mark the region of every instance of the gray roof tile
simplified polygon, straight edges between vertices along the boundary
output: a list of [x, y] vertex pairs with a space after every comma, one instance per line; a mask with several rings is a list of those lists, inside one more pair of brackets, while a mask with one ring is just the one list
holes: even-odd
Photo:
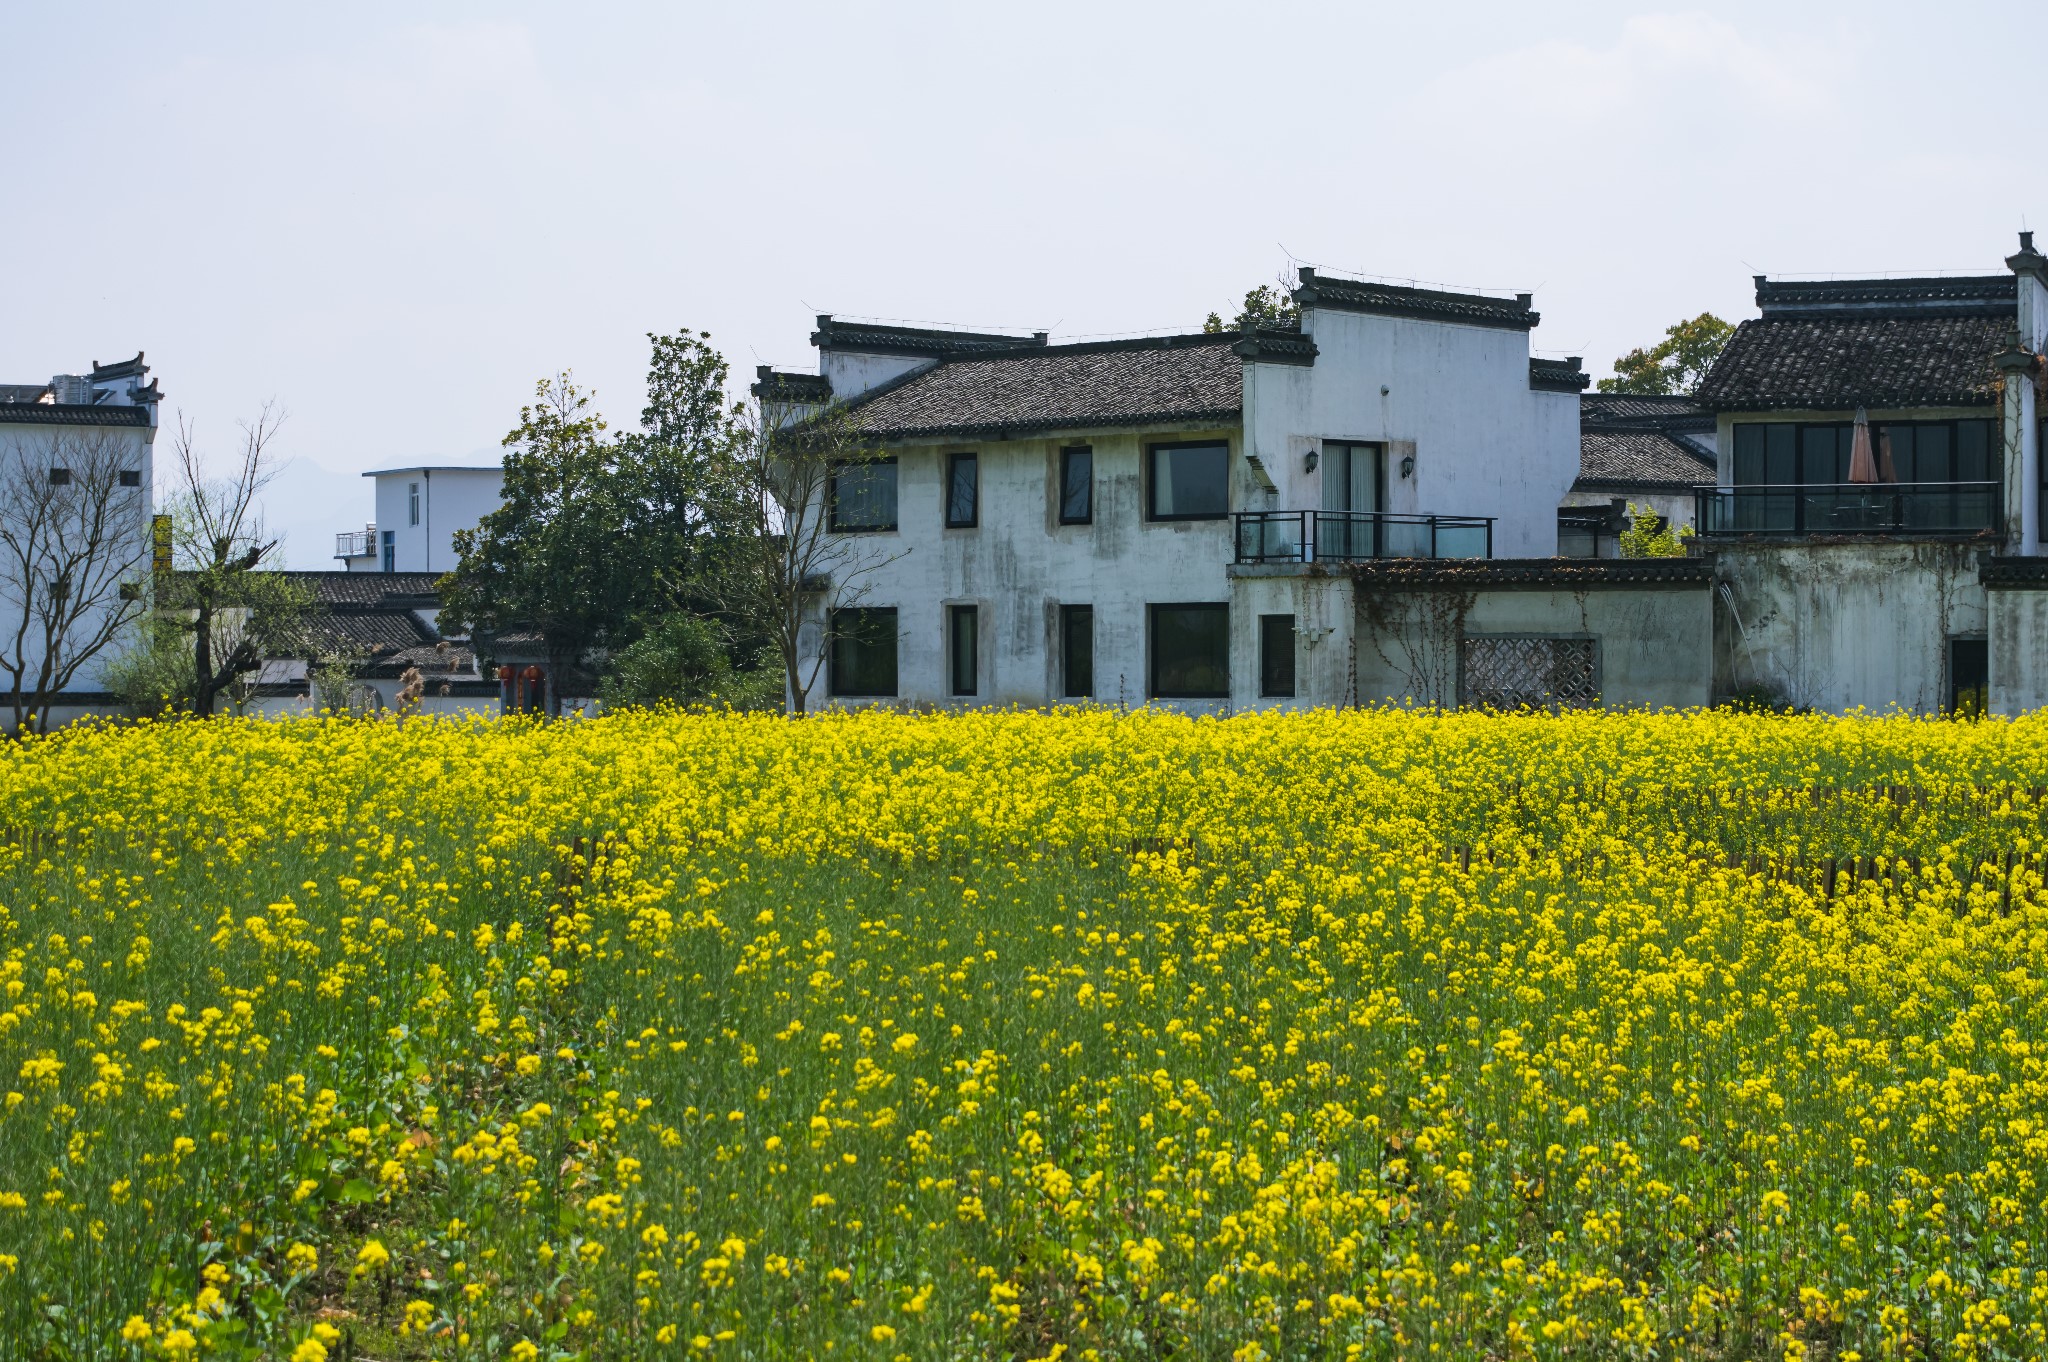
[[1581, 468], [1573, 487], [1577, 491], [1618, 491], [1655, 488], [1673, 490], [1715, 480], [1716, 465], [1685, 444], [1658, 430], [1587, 431], [1581, 433]]
[[1702, 405], [1717, 410], [1803, 409], [1850, 410], [1856, 407], [1987, 406], [1995, 400], [1992, 356], [2003, 348], [2014, 325], [2011, 314], [1918, 315], [1844, 310], [1832, 315], [1767, 316], [1742, 323], [1695, 396]]

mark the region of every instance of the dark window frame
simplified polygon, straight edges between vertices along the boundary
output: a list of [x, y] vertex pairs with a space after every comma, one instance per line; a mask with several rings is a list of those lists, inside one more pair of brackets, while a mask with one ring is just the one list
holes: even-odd
[[[949, 529], [977, 529], [979, 522], [979, 482], [978, 453], [972, 451], [953, 452], [947, 455], [944, 495], [944, 526]], [[958, 479], [962, 468], [969, 470], [970, 484], [967, 490], [967, 513], [965, 519], [957, 517], [959, 484]]]
[[[1093, 699], [1095, 694], [1094, 673], [1094, 606], [1090, 604], [1064, 604], [1059, 607], [1060, 647], [1060, 686], [1062, 699]], [[1075, 661], [1073, 645], [1076, 627], [1084, 623], [1086, 628], [1087, 648], [1085, 685], [1077, 686]]]
[[[1064, 446], [1060, 451], [1058, 485], [1058, 523], [1062, 525], [1087, 525], [1093, 522], [1093, 449], [1091, 445]], [[1087, 468], [1086, 477], [1080, 488], [1084, 509], [1077, 515], [1070, 513], [1071, 495], [1073, 488], [1072, 468], [1079, 459], [1085, 459]]]
[[[1146, 519], [1151, 522], [1168, 523], [1199, 521], [1227, 521], [1230, 517], [1231, 446], [1227, 439], [1198, 440], [1150, 443], [1144, 446], [1144, 474]], [[1186, 449], [1222, 449], [1224, 457], [1222, 509], [1214, 512], [1160, 514], [1158, 506], [1157, 456], [1163, 452]]]
[[411, 482], [408, 486], [408, 520], [409, 526], [416, 527], [420, 524], [420, 506], [421, 496], [419, 482]]
[[[1260, 698], [1295, 698], [1298, 693], [1298, 634], [1295, 614], [1272, 613], [1259, 615], [1259, 660]], [[1276, 653], [1276, 637], [1284, 629], [1284, 667]]]
[[49, 485], [56, 486], [70, 485], [72, 481], [72, 473], [68, 467], [50, 467], [48, 477]]
[[[1148, 603], [1146, 608], [1147, 692], [1152, 699], [1228, 700], [1231, 695], [1229, 602], [1163, 602]], [[1220, 689], [1207, 690], [1185, 689], [1168, 690], [1162, 687], [1159, 635], [1162, 616], [1170, 612], [1211, 615], [1221, 619], [1222, 652], [1221, 657], [1222, 684]]]
[[[836, 461], [828, 471], [826, 491], [828, 531], [832, 533], [891, 533], [899, 530], [901, 518], [900, 471], [896, 456], [885, 456], [880, 458]], [[887, 524], [855, 525], [842, 523], [839, 512], [839, 480], [843, 471], [850, 468], [869, 468], [882, 466], [890, 467], [897, 481], [894, 513]]]
[[[839, 607], [829, 611], [827, 617], [827, 650], [828, 693], [835, 698], [869, 699], [896, 698], [901, 690], [899, 613], [896, 607]], [[879, 635], [885, 615], [891, 658], [891, 684], [888, 690], [848, 688], [851, 683], [842, 674], [845, 668], [840, 649], [841, 642], [851, 639], [862, 641], [842, 623], [843, 616], [861, 616], [859, 627], [863, 632], [871, 626]], [[878, 642], [880, 637], [864, 641]]]
[[[1822, 486], [1847, 484], [1853, 421], [1739, 421], [1732, 426], [1731, 486]], [[1898, 486], [1960, 482], [2001, 482], [2003, 458], [1998, 420], [1994, 417], [1955, 417], [1871, 421], [1874, 458], [1882, 468], [1884, 434], [1906, 429], [1916, 432], [1925, 427], [1943, 430], [1950, 473], [1955, 474], [1965, 443], [1964, 427], [1974, 425], [1984, 427], [1985, 478], [1920, 478], [1916, 452], [1899, 450], [1894, 436], [1894, 462], [1902, 464]], [[1821, 431], [1832, 432], [1833, 452], [1828, 456], [1830, 478], [1814, 477], [1821, 454]], [[1790, 478], [1771, 477], [1773, 461], [1790, 463]]]
[[[979, 603], [954, 603], [947, 606], [946, 649], [949, 693], [956, 698], [971, 698], [978, 695], [979, 666]], [[967, 627], [967, 648], [964, 655], [961, 648], [963, 620]], [[962, 668], [963, 661], [965, 665], [964, 686]]]
[[385, 573], [392, 573], [396, 571], [395, 563], [396, 551], [396, 531], [384, 530], [381, 534], [381, 570]]
[[123, 487], [139, 488], [141, 484], [141, 470], [122, 470], [119, 474], [119, 485]]

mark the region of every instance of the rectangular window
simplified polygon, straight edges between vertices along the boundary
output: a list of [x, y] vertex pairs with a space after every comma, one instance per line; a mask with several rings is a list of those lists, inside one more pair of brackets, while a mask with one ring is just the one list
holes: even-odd
[[395, 531], [381, 531], [381, 566], [383, 572], [390, 573], [395, 572]]
[[978, 456], [973, 453], [956, 453], [948, 456], [945, 524], [949, 528], [970, 528], [978, 525]]
[[1381, 548], [1380, 522], [1370, 517], [1382, 509], [1384, 463], [1383, 448], [1377, 444], [1325, 441], [1321, 455], [1322, 507], [1325, 514], [1317, 519], [1315, 527], [1316, 556], [1336, 560], [1370, 559], [1379, 556]]
[[1295, 617], [1290, 614], [1260, 615], [1260, 692], [1263, 697], [1293, 697], [1296, 692], [1296, 640]]
[[1087, 524], [1092, 522], [1092, 448], [1085, 446], [1062, 448], [1060, 466], [1060, 501], [1059, 520], [1061, 524]]
[[[1972, 418], [1955, 420], [1872, 423], [1872, 452], [1879, 480], [1884, 482], [1887, 460], [1899, 483], [1995, 482], [2001, 477], [1994, 421]], [[1849, 483], [1854, 434], [1853, 422], [1789, 423], [1744, 422], [1733, 427], [1735, 485], [1840, 485]]]
[[1147, 450], [1149, 465], [1149, 515], [1152, 520], [1188, 520], [1225, 519], [1228, 513], [1229, 450], [1227, 444], [1220, 442], [1153, 445]]
[[829, 615], [829, 681], [832, 695], [844, 697], [891, 697], [897, 695], [897, 609], [864, 607], [832, 610]]
[[409, 524], [413, 526], [420, 525], [420, 483], [414, 482], [409, 484]]
[[1092, 697], [1094, 693], [1093, 670], [1093, 605], [1062, 605], [1060, 609], [1060, 622], [1062, 665], [1062, 697], [1071, 699]]
[[949, 606], [949, 664], [951, 693], [956, 696], [975, 696], [978, 692], [978, 606], [970, 604]]
[[836, 464], [831, 472], [828, 489], [829, 527], [833, 532], [871, 532], [896, 530], [898, 521], [897, 462], [891, 458]]
[[141, 474], [139, 470], [122, 470], [119, 475], [119, 485], [123, 487], [141, 487]]
[[68, 485], [71, 481], [71, 470], [64, 467], [54, 467], [49, 470], [49, 485]]
[[1227, 604], [1190, 604], [1152, 605], [1148, 607], [1150, 658], [1150, 695], [1157, 698], [1227, 698], [1229, 694], [1229, 608]]

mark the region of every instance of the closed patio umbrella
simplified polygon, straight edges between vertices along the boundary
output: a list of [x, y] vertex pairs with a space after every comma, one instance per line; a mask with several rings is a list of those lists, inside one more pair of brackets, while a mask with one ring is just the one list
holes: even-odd
[[1893, 456], [1893, 445], [1889, 428], [1880, 429], [1878, 440], [1878, 472], [1880, 481], [1887, 483], [1897, 483], [1899, 480]]
[[1853, 484], [1874, 484], [1879, 481], [1877, 468], [1873, 455], [1869, 426], [1866, 411], [1859, 407], [1855, 416], [1848, 481]]

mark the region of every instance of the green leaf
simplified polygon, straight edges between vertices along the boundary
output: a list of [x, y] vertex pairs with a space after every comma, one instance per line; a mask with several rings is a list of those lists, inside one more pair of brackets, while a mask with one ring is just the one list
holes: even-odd
[[334, 1199], [345, 1202], [366, 1203], [373, 1201], [375, 1197], [375, 1188], [364, 1179], [357, 1178], [348, 1180]]

